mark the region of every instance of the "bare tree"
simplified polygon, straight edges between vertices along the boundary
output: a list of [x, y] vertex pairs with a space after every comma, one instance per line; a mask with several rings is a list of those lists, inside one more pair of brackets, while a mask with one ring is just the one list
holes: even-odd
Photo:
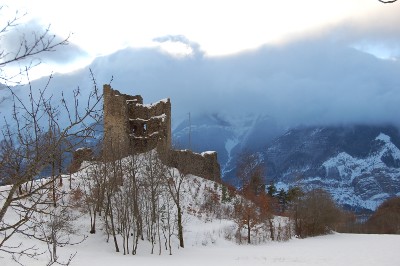
[[[35, 246], [25, 246], [22, 241], [17, 245], [9, 245], [11, 239], [16, 235], [23, 235], [51, 243], [52, 247], [48, 250], [51, 256], [50, 264], [55, 262], [59, 263], [56, 247], [71, 243], [59, 238], [60, 234], [67, 226], [60, 218], [65, 216], [64, 208], [60, 213], [57, 195], [58, 186], [62, 186], [62, 163], [64, 154], [72, 151], [88, 138], [93, 137], [93, 130], [92, 123], [99, 120], [101, 116], [101, 108], [100, 104], [102, 96], [94, 82], [92, 91], [86, 101], [82, 101], [79, 88], [73, 92], [73, 97], [68, 99], [62, 95], [60, 105], [56, 104], [48, 89], [52, 76], [49, 77], [47, 84], [39, 89], [32, 86], [29, 75], [31, 69], [41, 63], [40, 59], [45, 53], [54, 51], [58, 48], [68, 44], [69, 37], [62, 39], [52, 34], [49, 27], [41, 31], [36, 31], [25, 34], [21, 33], [18, 41], [11, 46], [3, 45], [10, 34], [14, 34], [25, 15], [17, 12], [0, 27], [0, 81], [2, 85], [2, 93], [7, 92], [9, 96], [0, 98], [0, 103], [9, 100], [12, 104], [11, 117], [2, 118], [2, 125], [0, 133], [0, 184], [2, 185], [0, 193], [0, 252], [9, 254], [18, 262], [21, 257], [26, 256], [33, 259], [41, 253]], [[23, 94], [17, 94], [14, 85], [22, 84], [22, 80], [28, 83], [23, 88]], [[16, 67], [20, 70], [10, 74], [9, 69]], [[40, 215], [47, 223], [36, 222]], [[67, 122], [60, 123], [61, 116], [67, 117]], [[42, 178], [44, 172], [51, 177]], [[5, 7], [0, 7], [1, 14]], [[42, 225], [42, 236], [39, 229]], [[93, 81], [95, 76], [91, 73]], [[70, 262], [71, 257], [66, 263]]]
[[165, 173], [165, 166], [161, 161], [156, 151], [152, 150], [144, 155], [144, 163], [142, 168], [143, 180], [144, 186], [143, 187], [146, 192], [145, 194], [148, 205], [147, 226], [148, 224], [148, 236], [152, 246], [151, 254], [153, 254], [156, 241], [160, 236], [159, 225], [160, 217], [159, 213], [162, 190], [163, 181]]
[[265, 191], [265, 179], [263, 167], [263, 162], [261, 158], [258, 153], [252, 153], [248, 150], [244, 150], [239, 156], [237, 163], [237, 176], [240, 181], [240, 191], [244, 194], [258, 195]]
[[116, 252], [120, 251], [117, 238], [117, 233], [116, 222], [118, 217], [115, 217], [116, 212], [118, 212], [119, 205], [115, 203], [115, 197], [123, 184], [123, 171], [120, 154], [119, 153], [120, 149], [119, 148], [118, 141], [111, 139], [106, 140], [108, 141], [107, 146], [111, 148], [103, 152], [103, 161], [101, 165], [103, 174], [106, 181], [105, 198], [106, 199], [105, 206], [105, 224], [108, 236], [109, 236], [109, 231], [111, 231]]
[[82, 179], [81, 183], [83, 187], [84, 203], [86, 208], [84, 209], [89, 213], [90, 219], [90, 234], [96, 234], [96, 220], [97, 214], [100, 210], [102, 195], [101, 195], [104, 188], [104, 176], [101, 172], [101, 167], [97, 164], [95, 164], [90, 167], [85, 168], [86, 175]]
[[[47, 28], [40, 32], [31, 32], [31, 36], [21, 35], [18, 43], [15, 43], [13, 50], [7, 50], [4, 46], [0, 46], [0, 81], [3, 83], [7, 83], [16, 84], [20, 83], [25, 74], [34, 67], [41, 63], [40, 56], [44, 53], [53, 52], [61, 46], [68, 44], [69, 36], [63, 40], [50, 32], [50, 25]], [[27, 14], [22, 14], [16, 11], [14, 15], [7, 20], [4, 25], [0, 25], [0, 42], [13, 30], [15, 30], [19, 25], [21, 20]], [[17, 72], [10, 75], [7, 74], [4, 68], [15, 64], [18, 63], [22, 66]], [[5, 7], [0, 5], [0, 14]]]
[[167, 190], [163, 190], [163, 204], [160, 209], [159, 212], [160, 212], [161, 228], [164, 236], [165, 242], [165, 249], [169, 251], [169, 255], [172, 255], [172, 250], [171, 239], [174, 234], [177, 223], [177, 219], [175, 219], [176, 215], [175, 216], [176, 212], [173, 207], [174, 203], [173, 199], [169, 191]]
[[[158, 244], [158, 253], [161, 254], [163, 245], [172, 255], [171, 242], [171, 238], [176, 232], [178, 216], [182, 220], [182, 215], [178, 215], [175, 199], [180, 205], [181, 190], [173, 185], [171, 179], [166, 178], [167, 168], [162, 162], [158, 154], [155, 150], [142, 154], [133, 154], [123, 159], [119, 154], [118, 141], [114, 143], [108, 143], [107, 146], [111, 148], [103, 152], [103, 155], [107, 160], [97, 165], [92, 165], [88, 169], [92, 167], [98, 167], [103, 169], [105, 184], [105, 203], [100, 205], [104, 208], [104, 216], [105, 228], [108, 235], [113, 237], [115, 246], [117, 252], [121, 250], [124, 255], [130, 253], [136, 256], [140, 239], [149, 241], [151, 245], [151, 252], [153, 255]], [[180, 183], [179, 187], [181, 187], [183, 179], [175, 180], [178, 176], [174, 176], [174, 180]], [[174, 200], [172, 194], [176, 196], [176, 191], [179, 191], [179, 194]], [[106, 141], [113, 142], [112, 137]], [[90, 174], [98, 171], [90, 170]], [[89, 178], [90, 182], [93, 183], [93, 179]]]
[[168, 169], [166, 177], [167, 178], [166, 183], [171, 196], [176, 206], [177, 210], [177, 223], [178, 235], [179, 243], [180, 247], [184, 248], [183, 227], [183, 223], [182, 218], [183, 212], [181, 203], [183, 184], [186, 178], [187, 174], [185, 171], [178, 171], [177, 169], [173, 168], [172, 169]]
[[130, 157], [128, 169], [127, 174], [128, 180], [128, 184], [130, 187], [132, 197], [131, 212], [133, 216], [134, 220], [134, 226], [133, 245], [132, 254], [135, 255], [137, 251], [138, 244], [139, 238], [143, 238], [143, 222], [142, 215], [140, 207], [140, 196], [141, 188], [140, 181], [138, 177], [138, 171], [141, 167], [141, 163], [137, 156], [134, 155]]
[[239, 243], [241, 243], [241, 237], [242, 239], [241, 232], [242, 228], [245, 228], [247, 232], [247, 243], [250, 244], [251, 242], [251, 234], [252, 230], [259, 222], [259, 216], [256, 208], [253, 202], [244, 198], [238, 198], [234, 205], [234, 219], [238, 226], [238, 232], [237, 232], [239, 240]]
[[[15, 254], [21, 251], [21, 247], [10, 247], [5, 244], [14, 234], [25, 234], [26, 230], [20, 229], [29, 226], [29, 221], [33, 214], [41, 210], [37, 206], [50, 203], [42, 196], [50, 192], [53, 196], [52, 205], [56, 207], [55, 191], [57, 182], [61, 181], [61, 176], [57, 167], [59, 167], [62, 154], [74, 150], [75, 144], [69, 141], [71, 138], [86, 139], [92, 136], [93, 130], [88, 121], [100, 116], [100, 107], [101, 95], [95, 85], [83, 111], [77, 104], [71, 109], [63, 98], [61, 106], [54, 106], [52, 102], [52, 96], [46, 97], [47, 85], [43, 90], [39, 90], [37, 98], [30, 83], [28, 89], [29, 95], [27, 102], [18, 96], [12, 88], [8, 88], [13, 100], [12, 122], [4, 118], [4, 126], [1, 131], [0, 160], [0, 180], [5, 186], [0, 195], [1, 204], [0, 211], [0, 234], [4, 237], [0, 244], [0, 250], [11, 254]], [[52, 169], [50, 178], [38, 180], [41, 174], [47, 168]], [[58, 123], [61, 113], [66, 114], [69, 118], [69, 123], [63, 125]], [[13, 213], [18, 213], [21, 218], [16, 221], [10, 218]], [[74, 95], [76, 103], [78, 101], [79, 93], [77, 90]]]
[[37, 213], [31, 218], [35, 226], [35, 230], [33, 235], [31, 236], [47, 243], [50, 260], [49, 265], [56, 263], [62, 265], [69, 265], [76, 253], [70, 255], [66, 261], [62, 261], [57, 253], [58, 247], [63, 247], [69, 245], [75, 245], [80, 243], [86, 239], [85, 235], [81, 236], [81, 238], [76, 240], [72, 240], [72, 235], [78, 234], [74, 226], [73, 222], [76, 218], [69, 205], [61, 202], [61, 198], [59, 196], [57, 207], [51, 206], [45, 210], [42, 209], [41, 212]]

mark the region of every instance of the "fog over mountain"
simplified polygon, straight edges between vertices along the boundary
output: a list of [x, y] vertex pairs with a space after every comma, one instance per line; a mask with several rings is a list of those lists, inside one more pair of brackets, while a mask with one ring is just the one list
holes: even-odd
[[[65, 75], [55, 75], [49, 86], [56, 96], [61, 89], [67, 95], [79, 86], [83, 97], [87, 92], [86, 88], [90, 87], [89, 67], [95, 75], [98, 86], [111, 81], [112, 86], [124, 93], [143, 95], [145, 102], [150, 102], [167, 97], [171, 98], [173, 109], [173, 122], [176, 126], [190, 112], [195, 115], [203, 112], [236, 115], [253, 113], [271, 116], [281, 126], [287, 128], [299, 125], [320, 125], [358, 123], [379, 124], [386, 123], [399, 124], [398, 116], [400, 109], [400, 62], [396, 60], [383, 60], [355, 49], [330, 41], [314, 39], [280, 46], [265, 46], [238, 54], [222, 57], [206, 57], [195, 43], [186, 43], [193, 46], [192, 54], [185, 56], [171, 55], [158, 47], [138, 49], [128, 48], [107, 56], [98, 58], [88, 67]], [[48, 79], [42, 79], [33, 83], [34, 87], [41, 88]]]

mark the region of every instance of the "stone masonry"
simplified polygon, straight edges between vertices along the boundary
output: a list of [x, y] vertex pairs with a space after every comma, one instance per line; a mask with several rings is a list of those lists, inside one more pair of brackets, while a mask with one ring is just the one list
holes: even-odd
[[195, 175], [220, 182], [220, 167], [217, 160], [217, 152], [207, 152], [200, 154], [185, 150], [180, 151], [171, 149], [171, 103], [169, 98], [152, 104], [143, 104], [143, 98], [139, 95], [134, 96], [123, 94], [116, 90], [113, 90], [110, 85], [104, 85], [103, 89], [104, 101], [104, 144], [103, 149], [111, 158], [122, 157], [137, 153], [143, 153], [155, 149], [157, 149], [164, 163], [169, 166], [175, 167], [182, 172]]
[[103, 91], [104, 99], [104, 126], [106, 145], [115, 147], [120, 151], [122, 156], [126, 156], [132, 152], [141, 153], [157, 148], [166, 148], [171, 146], [171, 104], [169, 99], [162, 100], [157, 103], [149, 105], [144, 105], [142, 97], [139, 95], [133, 96], [122, 94], [118, 91], [113, 89], [108, 85], [104, 85]]

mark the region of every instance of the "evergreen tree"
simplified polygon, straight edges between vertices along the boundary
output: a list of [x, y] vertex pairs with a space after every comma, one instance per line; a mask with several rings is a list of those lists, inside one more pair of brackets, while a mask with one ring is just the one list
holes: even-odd
[[272, 183], [268, 186], [267, 191], [268, 195], [272, 197], [274, 197], [276, 195], [277, 191], [277, 189], [274, 183], [270, 182]]

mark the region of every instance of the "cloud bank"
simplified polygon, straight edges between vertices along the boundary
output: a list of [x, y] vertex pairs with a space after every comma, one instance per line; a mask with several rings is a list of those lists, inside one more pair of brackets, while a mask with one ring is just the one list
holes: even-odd
[[[267, 115], [275, 119], [280, 126], [348, 124], [353, 123], [393, 124], [400, 125], [400, 62], [398, 58], [400, 54], [400, 34], [399, 29], [400, 17], [393, 12], [385, 12], [386, 19], [381, 21], [381, 16], [376, 15], [364, 20], [349, 21], [287, 41], [278, 45], [266, 45], [259, 48], [228, 56], [210, 57], [201, 51], [201, 46], [181, 35], [169, 35], [153, 39], [161, 46], [146, 48], [128, 48], [107, 56], [98, 58], [89, 66], [95, 74], [98, 84], [109, 83], [113, 76], [112, 86], [124, 93], [143, 95], [145, 102], [152, 102], [169, 96], [173, 105], [173, 122], [177, 123], [186, 118], [188, 111], [197, 116], [203, 113], [214, 113], [238, 115], [245, 115], [250, 113]], [[79, 85], [82, 92], [91, 87], [88, 67], [66, 75], [56, 75], [51, 84], [55, 91], [62, 90], [67, 93]], [[166, 43], [180, 44], [192, 52], [184, 56], [177, 57], [159, 48]], [[367, 46], [391, 52], [390, 59], [385, 60], [372, 55]], [[55, 53], [53, 60], [60, 60], [80, 51], [72, 47], [70, 51], [61, 54]]]
[[[95, 74], [98, 84], [109, 83], [113, 76], [112, 86], [124, 93], [143, 95], [145, 102], [152, 102], [167, 97], [171, 98], [173, 109], [173, 119], [176, 124], [190, 112], [194, 115], [205, 113], [216, 113], [238, 115], [253, 113], [272, 116], [281, 126], [289, 127], [300, 125], [365, 123], [382, 124], [389, 123], [399, 125], [400, 101], [400, 61], [383, 60], [353, 48], [323, 39], [312, 39], [289, 44], [284, 46], [265, 46], [258, 49], [230, 56], [218, 57], [207, 57], [202, 54], [181, 58], [177, 58], [155, 48], [137, 49], [125, 49], [114, 54], [96, 59], [90, 67]], [[56, 76], [52, 84], [59, 90], [68, 91], [71, 87], [75, 88], [79, 84], [83, 87], [90, 87], [89, 83], [81, 80], [89, 80], [87, 68], [66, 76]]]

